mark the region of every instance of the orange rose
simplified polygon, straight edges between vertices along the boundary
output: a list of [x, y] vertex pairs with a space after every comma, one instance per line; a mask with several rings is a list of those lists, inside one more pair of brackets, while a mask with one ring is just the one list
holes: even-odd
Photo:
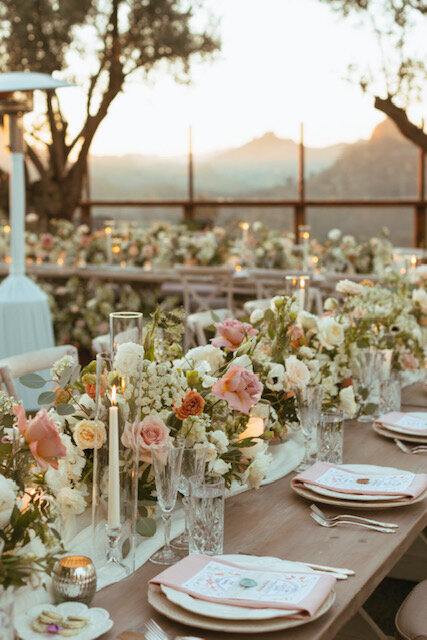
[[174, 404], [174, 410], [178, 419], [184, 420], [184, 419], [194, 415], [200, 415], [203, 411], [205, 401], [201, 395], [196, 391], [190, 390], [186, 392], [186, 395], [182, 402], [181, 406], [177, 407]]
[[[85, 391], [88, 396], [93, 399], [95, 399], [96, 395], [96, 384], [86, 384], [85, 387]], [[101, 391], [101, 395], [103, 395], [102, 393], [102, 389]]]

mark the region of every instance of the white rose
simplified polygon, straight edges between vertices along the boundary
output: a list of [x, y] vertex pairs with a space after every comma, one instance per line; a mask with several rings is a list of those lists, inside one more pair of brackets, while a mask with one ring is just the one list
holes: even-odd
[[308, 330], [313, 329], [317, 326], [317, 317], [313, 314], [306, 311], [302, 311], [298, 313], [298, 322], [304, 330]]
[[214, 463], [212, 469], [212, 473], [216, 475], [220, 475], [221, 476], [227, 473], [230, 467], [230, 465], [219, 458], [217, 458]]
[[332, 241], [338, 241], [341, 236], [341, 231], [335, 227], [328, 232], [328, 239]]
[[325, 311], [335, 311], [338, 307], [339, 306], [338, 301], [334, 298], [327, 298], [323, 306]]
[[259, 322], [263, 319], [264, 315], [264, 310], [259, 308], [255, 309], [254, 310], [250, 316], [250, 322], [251, 324], [255, 324]]
[[18, 488], [14, 481], [1, 475], [0, 476], [0, 527], [4, 528], [9, 522], [13, 508], [15, 504], [16, 496]]
[[144, 347], [138, 344], [130, 342], [126, 343], [122, 343], [118, 347], [115, 361], [115, 365], [118, 375], [122, 377], [129, 377], [136, 374], [138, 370], [138, 363], [144, 358]]
[[427, 294], [425, 290], [423, 289], [417, 289], [412, 292], [412, 299], [413, 303], [419, 305], [421, 310], [423, 314], [427, 314]]
[[243, 367], [244, 368], [252, 371], [253, 367], [251, 359], [245, 354], [235, 358], [231, 361], [230, 365], [234, 365]]
[[[194, 365], [203, 361], [207, 361], [210, 366], [210, 371], [213, 372], [217, 371], [224, 363], [225, 357], [226, 357], [222, 350], [212, 345], [204, 345], [189, 350], [181, 361], [187, 361]], [[186, 367], [182, 367], [183, 369], [188, 368], [188, 363]]]
[[60, 511], [64, 515], [79, 515], [83, 513], [86, 507], [86, 502], [83, 496], [79, 490], [68, 487], [63, 487], [59, 492], [57, 496], [57, 500]]
[[360, 295], [364, 292], [364, 287], [360, 284], [356, 282], [346, 279], [345, 279], [338, 282], [336, 286], [336, 291], [337, 291], [346, 295]]
[[229, 441], [227, 435], [223, 431], [219, 430], [214, 431], [209, 433], [208, 436], [211, 442], [215, 445], [217, 450], [220, 455], [226, 452], [228, 448]]
[[354, 394], [353, 386], [349, 386], [340, 390], [339, 395], [340, 407], [347, 417], [353, 417], [356, 412], [356, 404]]
[[75, 426], [73, 434], [73, 438], [78, 447], [83, 450], [88, 449], [100, 448], [106, 440], [106, 430], [102, 421], [90, 420], [82, 420]]
[[318, 334], [321, 344], [327, 349], [332, 349], [342, 343], [344, 339], [344, 327], [336, 321], [332, 316], [325, 316], [317, 320]]
[[285, 369], [282, 364], [273, 363], [270, 366], [267, 377], [265, 383], [268, 388], [273, 391], [278, 391], [283, 390], [285, 381]]
[[288, 382], [290, 387], [294, 387], [298, 388], [303, 387], [307, 385], [310, 379], [310, 372], [307, 367], [302, 361], [298, 360], [296, 356], [292, 355], [285, 359], [285, 365]]
[[314, 357], [315, 353], [315, 351], [311, 348], [303, 345], [299, 348], [299, 352], [300, 357], [312, 359]]
[[264, 451], [257, 453], [253, 461], [250, 465], [247, 470], [247, 476], [246, 481], [250, 489], [251, 488], [259, 488], [266, 475], [267, 471], [272, 459], [272, 456]]

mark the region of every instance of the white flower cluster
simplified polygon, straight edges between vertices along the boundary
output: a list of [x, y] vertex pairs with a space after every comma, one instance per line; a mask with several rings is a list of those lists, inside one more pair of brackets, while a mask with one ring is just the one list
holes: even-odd
[[66, 369], [75, 365], [76, 363], [75, 358], [71, 355], [64, 355], [63, 357], [56, 361], [51, 370], [51, 375], [54, 380], [59, 380], [62, 374]]
[[174, 405], [180, 405], [188, 387], [186, 376], [168, 362], [157, 363], [146, 360], [142, 361], [142, 369], [139, 382], [140, 394], [139, 402], [141, 407], [142, 417], [146, 416], [153, 412], [157, 412], [164, 421], [168, 415], [173, 409]]
[[66, 456], [58, 459], [58, 470], [51, 467], [46, 471], [45, 479], [48, 486], [56, 497], [60, 511], [64, 515], [80, 515], [86, 508], [86, 498], [88, 491], [87, 486], [81, 483], [82, 475], [83, 470], [86, 464], [86, 459], [82, 450], [73, 443], [71, 437], [66, 434], [61, 434], [61, 439], [67, 451]]

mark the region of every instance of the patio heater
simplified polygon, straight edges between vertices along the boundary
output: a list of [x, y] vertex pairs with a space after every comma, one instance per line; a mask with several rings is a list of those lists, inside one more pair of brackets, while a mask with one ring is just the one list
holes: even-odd
[[[25, 169], [24, 160], [25, 148], [23, 124], [23, 114], [33, 110], [33, 90], [50, 90], [71, 85], [65, 82], [57, 80], [47, 74], [27, 72], [0, 73], [0, 115], [4, 116], [9, 149], [11, 156], [10, 187], [9, 191], [11, 238], [10, 269], [9, 274], [0, 286], [0, 359], [28, 351], [54, 346], [53, 330], [47, 297], [39, 287], [25, 275], [25, 215], [26, 211], [25, 200]], [[25, 405], [28, 391], [20, 387]]]

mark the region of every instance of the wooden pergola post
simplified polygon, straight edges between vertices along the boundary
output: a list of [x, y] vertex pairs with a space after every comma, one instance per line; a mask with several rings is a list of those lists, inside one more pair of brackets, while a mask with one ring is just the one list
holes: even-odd
[[304, 126], [301, 122], [300, 131], [299, 156], [298, 161], [298, 203], [295, 207], [294, 212], [294, 228], [295, 242], [299, 243], [300, 240], [299, 235], [299, 227], [306, 224], [305, 192], [305, 160], [304, 137]]
[[421, 147], [419, 150], [418, 173], [418, 196], [419, 204], [416, 205], [414, 211], [414, 247], [421, 247], [425, 248], [426, 244], [426, 240], [427, 230], [426, 231], [427, 219], [425, 201], [425, 153]]

